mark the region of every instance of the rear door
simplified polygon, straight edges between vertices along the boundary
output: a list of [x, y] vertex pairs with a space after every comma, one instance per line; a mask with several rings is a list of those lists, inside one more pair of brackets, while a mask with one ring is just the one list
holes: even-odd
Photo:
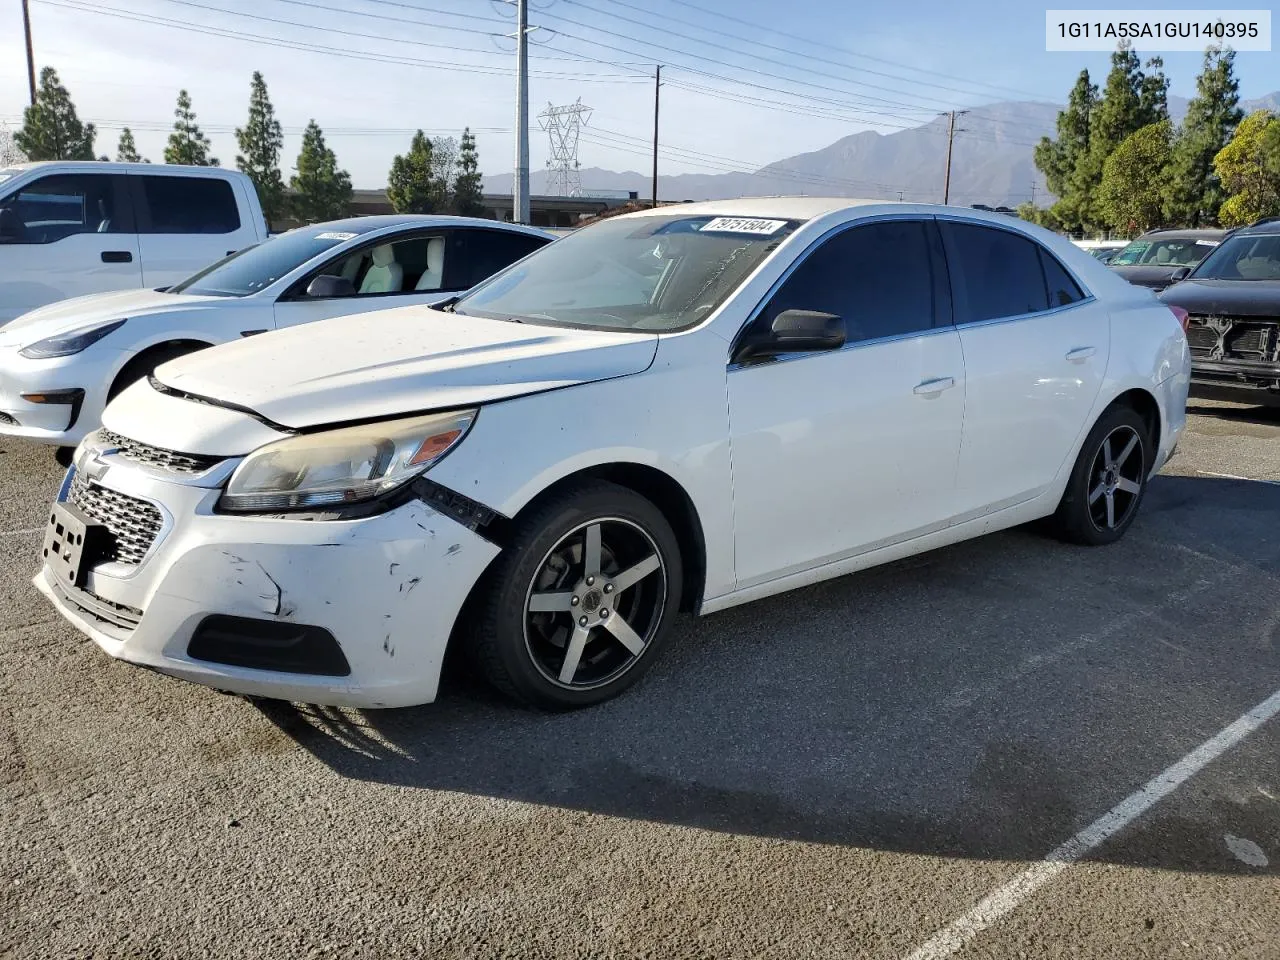
[[0, 201], [0, 323], [49, 303], [86, 294], [141, 287], [142, 279], [132, 206], [124, 174], [88, 172], [46, 174], [13, 190]]
[[955, 302], [955, 319], [964, 353], [967, 387], [963, 442], [957, 479], [957, 496], [961, 516], [980, 516], [1035, 497], [1051, 484], [1085, 428], [1107, 366], [1110, 343], [1110, 316], [1104, 306], [1087, 294], [1053, 254], [1022, 233], [989, 225], [940, 219]]
[[223, 177], [202, 175], [131, 173], [129, 177], [137, 210], [143, 284], [152, 288], [165, 287], [183, 280], [231, 253], [257, 241], [254, 225], [244, 222], [232, 183]]

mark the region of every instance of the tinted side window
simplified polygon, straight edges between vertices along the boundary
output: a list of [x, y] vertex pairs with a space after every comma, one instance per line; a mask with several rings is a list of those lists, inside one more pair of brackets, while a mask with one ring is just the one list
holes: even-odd
[[44, 177], [26, 186], [0, 203], [0, 242], [38, 244], [52, 243], [72, 235], [87, 233], [118, 233], [130, 231], [126, 212], [118, 201], [114, 177], [105, 174], [58, 174]]
[[792, 308], [834, 313], [844, 319], [850, 342], [924, 331], [934, 326], [933, 283], [925, 223], [893, 220], [851, 228], [826, 240], [799, 265], [767, 305], [761, 320], [767, 325], [781, 312]]
[[549, 242], [543, 238], [512, 232], [478, 228], [456, 230], [454, 237], [454, 246], [447, 278], [447, 289], [468, 289]]
[[144, 221], [140, 232], [156, 234], [225, 234], [240, 229], [240, 219], [232, 187], [226, 180], [198, 177], [171, 177], [151, 175], [140, 175], [142, 193], [149, 216]]
[[1047, 289], [1050, 308], [1069, 305], [1085, 298], [1080, 288], [1055, 257], [1043, 248], [1039, 248]]
[[1045, 310], [1048, 306], [1044, 275], [1041, 269], [1037, 246], [1033, 241], [1009, 231], [942, 220], [941, 225], [955, 300], [956, 323], [966, 323], [1021, 315]]

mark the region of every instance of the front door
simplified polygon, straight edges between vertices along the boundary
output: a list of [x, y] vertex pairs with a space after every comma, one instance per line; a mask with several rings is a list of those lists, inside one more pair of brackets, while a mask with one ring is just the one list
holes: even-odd
[[767, 302], [754, 323], [767, 327], [782, 310], [806, 308], [842, 316], [849, 336], [843, 349], [730, 367], [727, 376], [733, 478], [736, 576], [740, 589], [946, 527], [954, 508], [954, 484], [964, 416], [966, 376], [959, 338], [950, 321], [950, 306], [935, 228], [931, 220], [893, 219], [844, 229], [811, 250]]

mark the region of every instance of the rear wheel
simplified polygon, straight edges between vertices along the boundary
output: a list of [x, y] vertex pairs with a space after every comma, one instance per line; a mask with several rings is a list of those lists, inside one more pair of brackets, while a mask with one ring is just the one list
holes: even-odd
[[1147, 477], [1153, 456], [1145, 422], [1137, 412], [1126, 406], [1110, 408], [1096, 423], [1083, 444], [1063, 498], [1054, 517], [1055, 530], [1064, 540], [1089, 545], [1100, 545], [1114, 542], [1122, 536], [1134, 520], [1147, 486]]
[[639, 679], [654, 661], [679, 607], [682, 571], [677, 539], [663, 515], [652, 503], [630, 490], [601, 480], [564, 492], [519, 520], [511, 543], [490, 572], [471, 633], [470, 651], [489, 680], [499, 689], [526, 703], [548, 709], [565, 709], [591, 705], [614, 697]]

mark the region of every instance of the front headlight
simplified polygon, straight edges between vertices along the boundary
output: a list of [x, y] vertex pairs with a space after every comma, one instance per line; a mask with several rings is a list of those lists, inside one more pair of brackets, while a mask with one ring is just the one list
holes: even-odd
[[224, 510], [240, 512], [259, 512], [347, 504], [375, 498], [413, 479], [439, 460], [463, 438], [478, 413], [474, 409], [371, 424], [293, 437], [268, 444], [251, 453], [235, 470], [218, 504]]
[[18, 354], [29, 359], [47, 359], [77, 354], [123, 325], [127, 320], [119, 320], [79, 329], [38, 341], [21, 349]]

